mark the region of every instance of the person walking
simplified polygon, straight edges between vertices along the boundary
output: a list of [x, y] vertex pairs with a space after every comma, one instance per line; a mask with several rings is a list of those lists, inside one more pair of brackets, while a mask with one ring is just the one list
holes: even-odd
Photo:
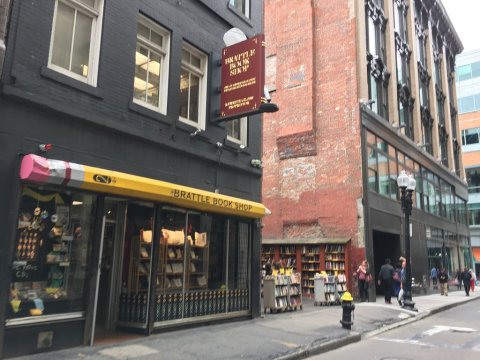
[[470, 290], [473, 292], [475, 288], [476, 276], [475, 272], [471, 269], [469, 271], [471, 275], [470, 284]]
[[459, 290], [461, 290], [462, 286], [462, 281], [463, 283], [462, 277], [462, 273], [460, 269], [458, 269], [455, 276], [457, 288]]
[[367, 276], [369, 275], [369, 266], [367, 260], [363, 260], [357, 270], [358, 287], [360, 296], [362, 302], [364, 302], [368, 300], [368, 288], [369, 284], [367, 280]]
[[467, 267], [465, 267], [462, 275], [463, 283], [466, 296], [469, 296], [470, 286], [471, 275], [470, 272]]
[[391, 264], [390, 258], [386, 258], [385, 261], [380, 270], [378, 278], [378, 285], [383, 287], [385, 302], [387, 304], [391, 304], [392, 289], [393, 281], [394, 268]]
[[403, 305], [402, 301], [402, 297], [398, 295], [400, 295], [400, 291], [402, 287], [402, 282], [401, 278], [402, 272], [402, 266], [401, 261], [398, 261], [395, 268], [393, 276], [393, 295], [396, 297], [399, 304], [401, 306]]
[[446, 268], [442, 268], [438, 277], [439, 283], [440, 283], [440, 287], [441, 295], [449, 296], [448, 295], [448, 275], [447, 270]]
[[432, 278], [433, 289], [436, 289], [437, 287], [437, 282], [438, 272], [435, 266], [433, 266], [431, 270], [431, 280]]

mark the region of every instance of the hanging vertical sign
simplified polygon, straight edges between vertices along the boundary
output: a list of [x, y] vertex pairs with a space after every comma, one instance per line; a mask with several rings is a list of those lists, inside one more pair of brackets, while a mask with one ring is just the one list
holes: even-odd
[[236, 118], [261, 112], [260, 107], [265, 100], [264, 94], [265, 72], [265, 50], [264, 35], [262, 34], [224, 48], [222, 52], [221, 83], [221, 94], [220, 121]]

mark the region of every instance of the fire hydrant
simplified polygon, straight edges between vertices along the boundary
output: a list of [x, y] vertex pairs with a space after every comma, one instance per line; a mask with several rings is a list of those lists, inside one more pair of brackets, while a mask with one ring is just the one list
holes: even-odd
[[342, 328], [348, 329], [351, 330], [351, 326], [353, 325], [353, 321], [352, 319], [355, 306], [353, 303], [353, 298], [351, 294], [347, 291], [342, 296], [340, 300], [341, 300], [342, 312], [342, 320], [340, 320], [341, 325], [342, 323]]

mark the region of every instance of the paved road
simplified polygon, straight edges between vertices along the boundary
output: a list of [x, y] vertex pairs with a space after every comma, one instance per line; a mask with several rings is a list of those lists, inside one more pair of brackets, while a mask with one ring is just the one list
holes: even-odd
[[450, 360], [454, 359], [469, 360], [480, 360], [480, 299], [459, 306], [424, 319], [369, 338], [357, 343], [323, 354], [308, 359], [333, 360], [343, 359], [368, 360], [412, 360], [421, 359]]

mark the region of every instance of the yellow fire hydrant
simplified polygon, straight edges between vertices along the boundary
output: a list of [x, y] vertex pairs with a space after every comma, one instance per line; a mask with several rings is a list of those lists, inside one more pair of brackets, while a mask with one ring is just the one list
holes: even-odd
[[353, 303], [353, 298], [350, 292], [346, 291], [342, 296], [340, 299], [341, 300], [342, 312], [342, 320], [340, 320], [341, 325], [342, 323], [342, 328], [345, 328], [351, 330], [351, 326], [353, 325], [353, 319], [352, 321], [353, 314], [355, 307]]

